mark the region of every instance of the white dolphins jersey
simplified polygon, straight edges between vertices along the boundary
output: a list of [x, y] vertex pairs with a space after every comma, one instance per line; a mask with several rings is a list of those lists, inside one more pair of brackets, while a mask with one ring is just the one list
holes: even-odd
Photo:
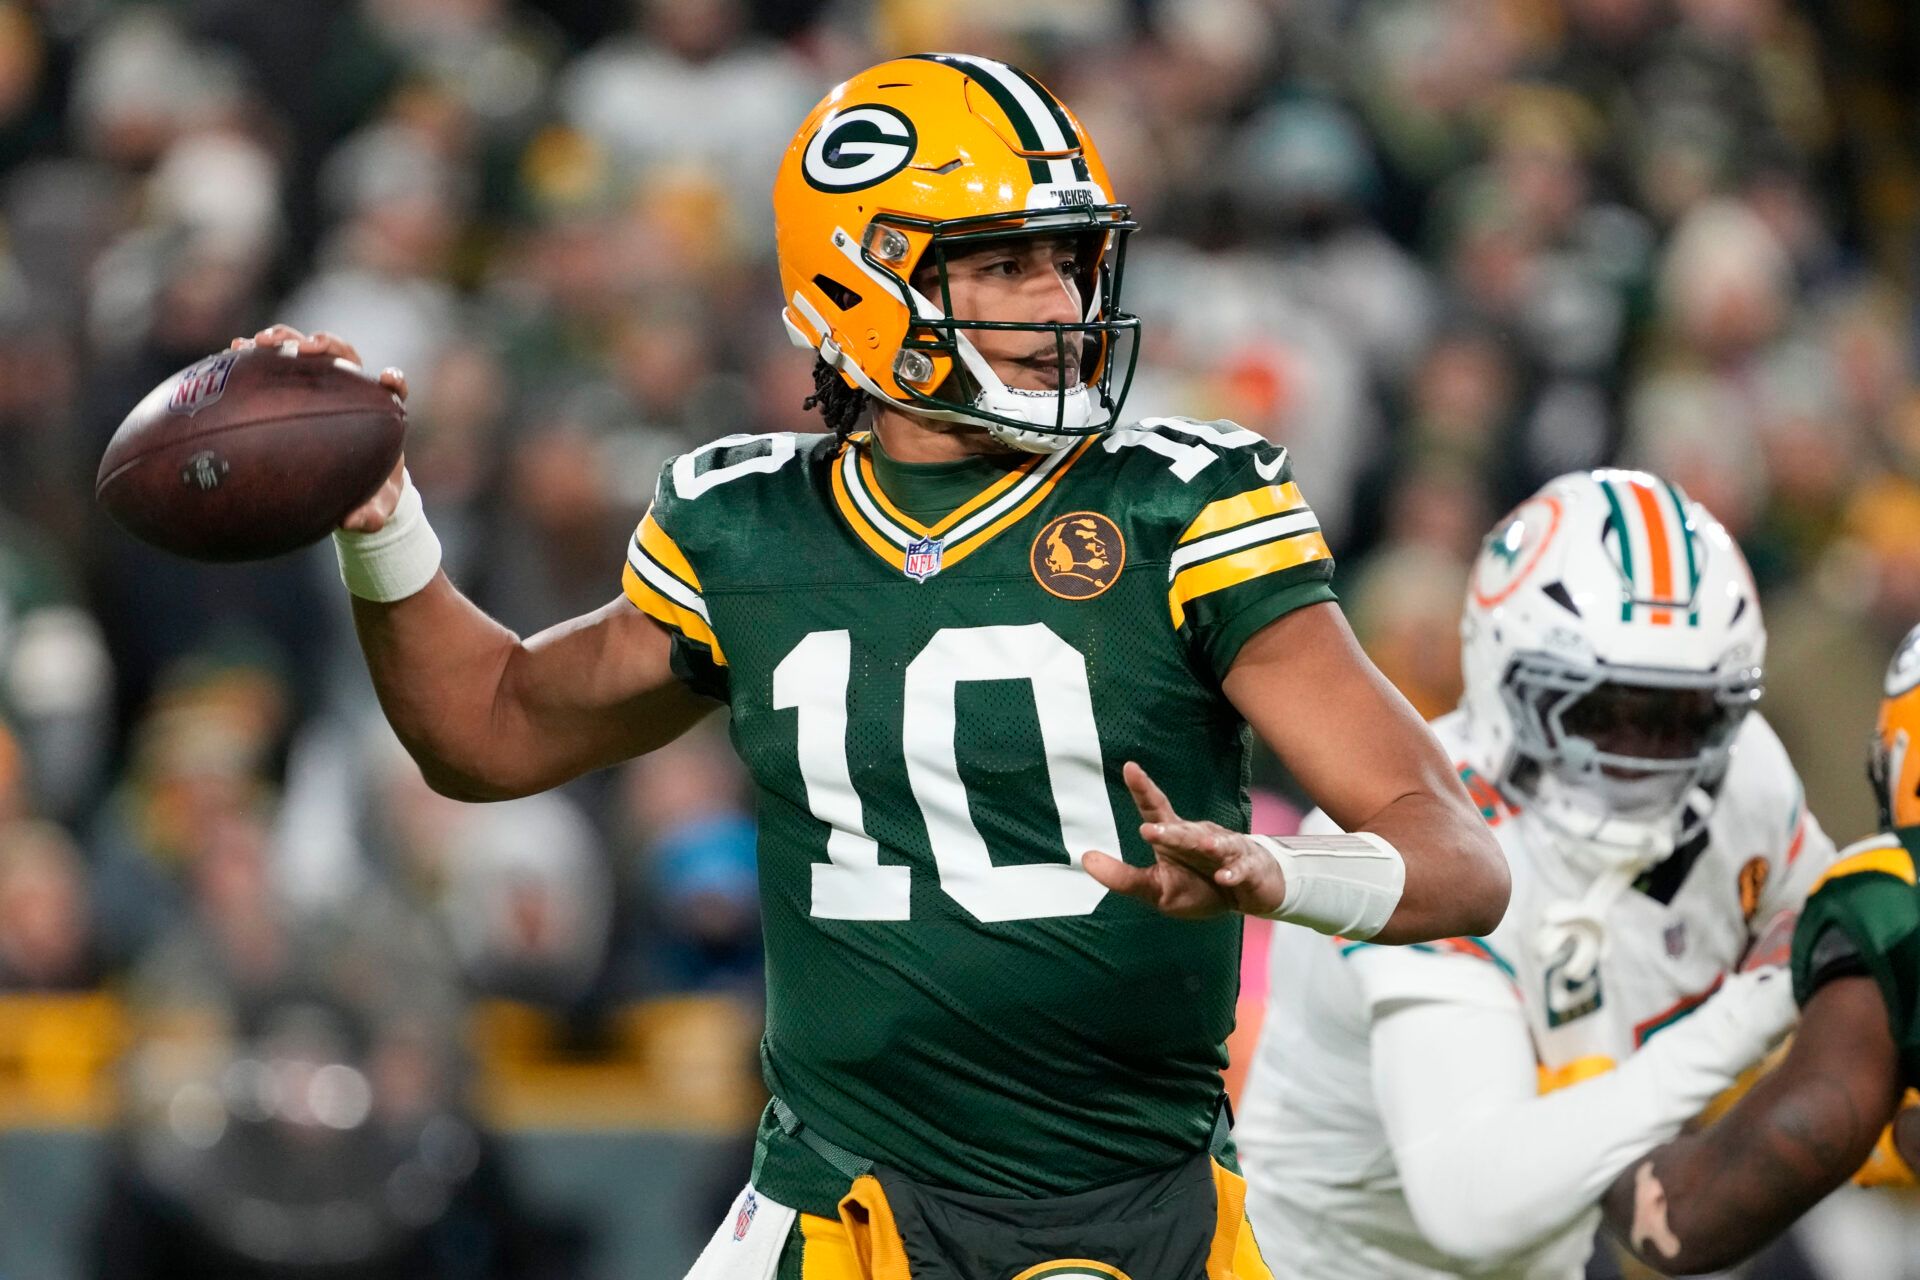
[[[1597, 1208], [1520, 1255], [1477, 1270], [1445, 1255], [1425, 1239], [1411, 1214], [1374, 1097], [1369, 1028], [1375, 1013], [1399, 1002], [1457, 999], [1464, 966], [1495, 966], [1527, 1019], [1543, 1093], [1602, 1074], [1703, 1002], [1738, 965], [1753, 939], [1779, 911], [1798, 904], [1834, 854], [1832, 844], [1803, 806], [1801, 784], [1773, 730], [1756, 713], [1747, 717], [1704, 834], [1614, 900], [1605, 917], [1608, 945], [1594, 977], [1575, 988], [1538, 944], [1547, 908], [1579, 897], [1587, 883], [1562, 861], [1535, 852], [1547, 845], [1537, 821], [1510, 806], [1475, 768], [1457, 711], [1432, 725], [1482, 810], [1511, 866], [1513, 891], [1506, 917], [1490, 937], [1397, 947], [1352, 943], [1292, 927], [1274, 930], [1269, 1004], [1234, 1135], [1250, 1183], [1249, 1212], [1268, 1257], [1287, 1259], [1295, 1274], [1326, 1280], [1480, 1275], [1515, 1280], [1567, 1280], [1581, 1275], [1598, 1221]], [[1491, 984], [1470, 971], [1465, 985], [1477, 1003]], [[1538, 1148], [1514, 1158], [1549, 1163], [1556, 1152]]]

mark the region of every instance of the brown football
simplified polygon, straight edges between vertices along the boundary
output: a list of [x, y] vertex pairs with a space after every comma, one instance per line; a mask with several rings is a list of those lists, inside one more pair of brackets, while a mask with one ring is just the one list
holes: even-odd
[[284, 354], [280, 348], [261, 347], [212, 355], [166, 380], [135, 406], [116, 431], [97, 470], [96, 498], [118, 523], [142, 541], [193, 559], [222, 563], [274, 557], [318, 541], [376, 491], [401, 454], [405, 427], [404, 405], [388, 388], [342, 359]]

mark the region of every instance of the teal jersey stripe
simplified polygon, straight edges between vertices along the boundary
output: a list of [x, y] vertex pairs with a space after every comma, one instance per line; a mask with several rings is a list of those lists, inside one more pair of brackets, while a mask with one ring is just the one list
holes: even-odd
[[[1361, 949], [1382, 945], [1366, 941], [1348, 943], [1341, 947], [1340, 953], [1343, 957], [1350, 956]], [[1435, 954], [1436, 950], [1431, 944], [1425, 943], [1404, 944], [1403, 949]]]
[[1705, 991], [1684, 998], [1670, 1009], [1635, 1027], [1635, 1049], [1641, 1048], [1656, 1035], [1680, 1022], [1700, 1008], [1706, 1001], [1719, 991], [1724, 981], [1722, 977]]
[[1486, 959], [1495, 964], [1509, 980], [1517, 982], [1517, 973], [1513, 966], [1483, 939], [1476, 937], [1466, 937], [1459, 940], [1470, 945]]
[[1608, 501], [1617, 533], [1622, 571], [1628, 580], [1629, 588], [1627, 598], [1623, 601], [1621, 617], [1622, 621], [1632, 621], [1634, 600], [1638, 595], [1631, 546], [1631, 535], [1623, 507], [1612, 481], [1602, 480], [1600, 486]]
[[[1481, 937], [1462, 937], [1452, 940], [1468, 945], [1472, 955], [1491, 962], [1511, 981], [1517, 982], [1517, 973], [1513, 966]], [[1445, 951], [1432, 943], [1412, 943], [1399, 948], [1433, 954], [1466, 954], [1457, 950]], [[1371, 942], [1361, 941], [1346, 944], [1341, 949], [1342, 957], [1349, 956], [1361, 949], [1383, 945]]]

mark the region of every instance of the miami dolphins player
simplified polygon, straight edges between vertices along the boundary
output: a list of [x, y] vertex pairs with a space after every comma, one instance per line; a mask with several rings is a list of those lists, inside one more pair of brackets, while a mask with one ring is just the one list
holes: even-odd
[[[387, 716], [436, 788], [471, 800], [521, 795], [662, 745], [722, 703], [757, 789], [768, 992], [763, 1064], [770, 1093], [751, 1181], [692, 1272], [702, 1280], [1083, 1276], [1265, 1280], [1226, 1140], [1219, 1076], [1235, 1003], [1240, 911], [1388, 944], [1491, 930], [1505, 906], [1509, 878], [1497, 848], [1436, 741], [1357, 648], [1330, 593], [1331, 556], [1284, 451], [1229, 423], [1120, 420], [1139, 321], [1119, 308], [1125, 242], [1134, 225], [1078, 121], [1017, 68], [982, 58], [935, 55], [888, 61], [832, 90], [792, 139], [773, 190], [785, 323], [814, 354], [826, 434], [723, 437], [668, 464], [628, 549], [620, 599], [524, 642], [485, 618], [446, 581], [418, 495], [400, 472], [336, 539], [362, 645]], [[1257, 841], [1246, 832], [1249, 725], [1353, 835]], [[275, 328], [255, 339], [352, 356], [346, 343]]]
[[1273, 993], [1243, 1103], [1237, 1140], [1250, 1183], [1249, 1211], [1264, 1248], [1312, 1277], [1424, 1278], [1465, 1274], [1523, 1280], [1565, 1280], [1582, 1275], [1604, 1191], [1629, 1161], [1672, 1134], [1765, 1053], [1794, 1019], [1789, 984], [1778, 969], [1739, 971], [1768, 923], [1799, 902], [1833, 855], [1780, 744], [1759, 713], [1765, 634], [1747, 566], [1723, 527], [1675, 486], [1640, 471], [1599, 471], [1556, 478], [1492, 530], [1473, 566], [1463, 617], [1464, 702], [1434, 724], [1514, 869], [1513, 905], [1494, 933], [1399, 949], [1282, 930], [1272, 946]]
[[1795, 995], [1803, 1007], [1801, 1025], [1785, 1058], [1713, 1126], [1662, 1145], [1619, 1177], [1605, 1199], [1608, 1223], [1639, 1257], [1668, 1274], [1695, 1274], [1729, 1267], [1762, 1246], [1851, 1176], [1865, 1183], [1912, 1183], [1920, 1157], [1920, 1013], [1920, 889], [1915, 886], [1920, 852], [1920, 631], [1909, 632], [1889, 666], [1868, 770], [1882, 814], [1882, 832], [1846, 848], [1810, 894], [1794, 934], [1791, 966]]

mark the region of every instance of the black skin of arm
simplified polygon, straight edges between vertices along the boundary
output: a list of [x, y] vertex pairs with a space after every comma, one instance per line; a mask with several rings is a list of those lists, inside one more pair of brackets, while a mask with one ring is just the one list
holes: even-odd
[[1725, 1269], [1767, 1244], [1861, 1167], [1897, 1108], [1903, 1093], [1897, 1054], [1882, 996], [1871, 978], [1849, 975], [1824, 984], [1807, 1004], [1787, 1057], [1716, 1123], [1663, 1144], [1620, 1174], [1602, 1201], [1608, 1226], [1638, 1259], [1666, 1274], [1691, 1275]]

